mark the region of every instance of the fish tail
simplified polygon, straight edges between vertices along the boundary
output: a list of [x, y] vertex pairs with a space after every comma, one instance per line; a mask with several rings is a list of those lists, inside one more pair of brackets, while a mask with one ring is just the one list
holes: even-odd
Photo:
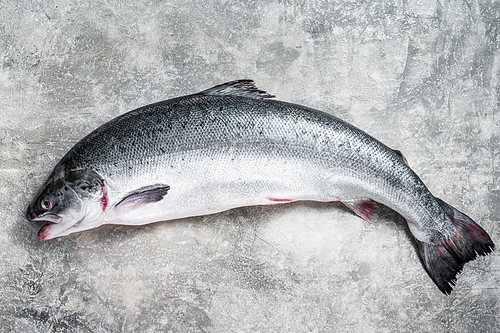
[[495, 246], [487, 233], [468, 216], [460, 212], [443, 201], [438, 199], [439, 203], [447, 210], [453, 212], [453, 223], [456, 228], [455, 234], [449, 239], [443, 243], [438, 245], [434, 245], [417, 240], [418, 251], [426, 271], [441, 291], [446, 295], [450, 294], [456, 282], [456, 275], [462, 271], [464, 264], [475, 259], [479, 255], [483, 256], [488, 254], [494, 250]]

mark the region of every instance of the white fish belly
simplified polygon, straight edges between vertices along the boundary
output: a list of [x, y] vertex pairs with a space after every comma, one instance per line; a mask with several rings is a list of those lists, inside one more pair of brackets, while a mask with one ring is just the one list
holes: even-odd
[[[301, 200], [326, 201], [336, 201], [340, 200], [342, 189], [338, 187], [340, 177], [333, 175], [328, 175], [328, 170], [313, 161], [308, 161], [301, 158], [295, 159], [273, 158], [249, 156], [236, 159], [230, 157], [221, 159], [219, 155], [217, 162], [210, 158], [200, 159], [192, 156], [192, 160], [184, 158], [184, 163], [176, 168], [163, 172], [164, 176], [159, 176], [162, 172], [155, 172], [155, 176], [141, 178], [148, 179], [149, 184], [141, 183], [134, 186], [139, 187], [159, 183], [170, 185], [170, 190], [161, 201], [137, 206], [129, 209], [111, 209], [105, 218], [105, 223], [139, 225], [160, 221], [211, 214], [242, 206], [278, 204]], [[342, 197], [351, 195], [348, 193], [342, 193]]]

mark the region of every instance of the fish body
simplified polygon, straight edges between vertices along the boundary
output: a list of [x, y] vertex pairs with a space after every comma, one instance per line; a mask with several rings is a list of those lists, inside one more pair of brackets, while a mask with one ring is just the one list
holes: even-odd
[[443, 292], [449, 293], [464, 263], [492, 251], [494, 245], [487, 233], [465, 215], [432, 195], [399, 151], [393, 150], [361, 130], [332, 115], [306, 107], [270, 99], [271, 95], [257, 89], [249, 79], [225, 83], [196, 94], [176, 98], [142, 107], [120, 116], [103, 125], [78, 142], [59, 162], [28, 208], [26, 217], [31, 221], [47, 221], [38, 234], [41, 239], [49, 239], [96, 227], [103, 224], [124, 224], [139, 225], [153, 222], [214, 213], [241, 206], [277, 204], [300, 200], [341, 201], [363, 218], [370, 219], [373, 213], [374, 202], [380, 202], [404, 216], [416, 241], [426, 270]]

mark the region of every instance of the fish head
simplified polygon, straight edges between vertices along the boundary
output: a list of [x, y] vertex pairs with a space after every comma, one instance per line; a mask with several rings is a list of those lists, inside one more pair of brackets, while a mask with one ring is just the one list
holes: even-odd
[[102, 222], [107, 203], [105, 186], [101, 178], [93, 172], [85, 170], [70, 170], [66, 172], [54, 172], [49, 178], [29, 205], [26, 212], [26, 216], [29, 221], [36, 222], [46, 222], [39, 232], [38, 237], [43, 240], [47, 240], [53, 238], [67, 235], [76, 232], [85, 230], [99, 226]]

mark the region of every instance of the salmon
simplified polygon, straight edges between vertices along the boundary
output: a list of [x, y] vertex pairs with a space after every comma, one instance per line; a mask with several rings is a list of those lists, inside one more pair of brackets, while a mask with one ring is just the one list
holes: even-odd
[[386, 205], [404, 217], [414, 238], [425, 269], [441, 291], [446, 294], [450, 293], [465, 263], [493, 251], [494, 244], [486, 232], [470, 218], [433, 195], [410, 167], [400, 151], [392, 149], [356, 127], [330, 114], [302, 106], [275, 100], [272, 95], [256, 88], [252, 80], [237, 80], [220, 85], [201, 92], [156, 103], [126, 113], [101, 126], [78, 142], [58, 163], [27, 209], [27, 220], [45, 222], [38, 235], [43, 241], [108, 224], [140, 225], [155, 222], [211, 214], [242, 206], [278, 204], [301, 200], [340, 201], [361, 217], [368, 220], [372, 217], [376, 202]]

